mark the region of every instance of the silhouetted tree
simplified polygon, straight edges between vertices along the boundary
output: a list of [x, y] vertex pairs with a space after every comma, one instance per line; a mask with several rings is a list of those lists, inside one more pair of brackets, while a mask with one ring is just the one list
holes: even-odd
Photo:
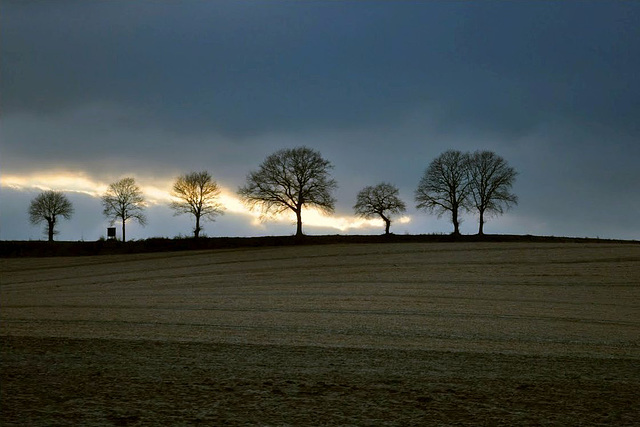
[[460, 235], [459, 229], [460, 219], [459, 214], [461, 209], [468, 209], [469, 203], [468, 199], [470, 190], [467, 170], [468, 154], [455, 150], [448, 150], [433, 160], [425, 171], [414, 194], [418, 209], [422, 209], [436, 214], [440, 217], [449, 211], [454, 227], [453, 235]]
[[391, 223], [391, 216], [406, 211], [405, 203], [399, 197], [399, 190], [391, 184], [383, 182], [375, 186], [367, 186], [358, 193], [357, 197], [357, 201], [354, 206], [354, 210], [357, 215], [366, 218], [370, 218], [378, 216], [385, 222], [385, 234], [388, 235]]
[[289, 209], [295, 213], [297, 221], [296, 236], [302, 236], [302, 210], [304, 206], [311, 206], [327, 213], [334, 212], [335, 201], [331, 193], [337, 186], [337, 182], [329, 177], [329, 170], [333, 167], [330, 162], [322, 158], [320, 153], [305, 146], [292, 149], [284, 149], [268, 156], [257, 171], [250, 172], [245, 186], [239, 188], [238, 193], [252, 209], [257, 205], [261, 207], [263, 214], [279, 214]]
[[62, 217], [66, 219], [70, 219], [74, 211], [72, 204], [63, 193], [58, 191], [49, 190], [41, 193], [32, 200], [29, 208], [30, 222], [35, 225], [45, 221], [47, 222], [47, 227], [48, 241], [52, 243], [54, 234], [57, 234], [55, 227], [58, 217]]
[[172, 195], [180, 200], [171, 202], [170, 207], [176, 211], [175, 215], [185, 214], [192, 214], [195, 218], [194, 238], [198, 238], [201, 230], [200, 222], [201, 218], [215, 221], [215, 217], [224, 213], [224, 208], [217, 200], [220, 194], [220, 189], [207, 170], [200, 172], [192, 172], [178, 177], [173, 186]]
[[133, 219], [143, 226], [148, 222], [143, 212], [145, 207], [145, 201], [141, 190], [135, 182], [134, 178], [128, 177], [120, 180], [110, 185], [106, 193], [102, 196], [103, 214], [110, 219], [112, 225], [118, 220], [122, 220], [122, 241], [126, 241], [125, 225], [128, 220]]
[[517, 196], [511, 193], [510, 190], [515, 180], [517, 173], [503, 158], [490, 151], [476, 151], [469, 157], [468, 166], [468, 173], [470, 196], [471, 202], [479, 214], [479, 235], [483, 234], [483, 226], [485, 222], [485, 214], [494, 215], [502, 214], [513, 205], [517, 205]]

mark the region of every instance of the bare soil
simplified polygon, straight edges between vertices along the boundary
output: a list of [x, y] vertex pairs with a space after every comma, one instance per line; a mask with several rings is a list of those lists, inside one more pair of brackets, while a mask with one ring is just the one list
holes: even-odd
[[0, 259], [0, 356], [0, 424], [5, 425], [590, 425], [640, 425], [640, 245], [577, 243], [400, 243], [308, 246], [89, 257]]

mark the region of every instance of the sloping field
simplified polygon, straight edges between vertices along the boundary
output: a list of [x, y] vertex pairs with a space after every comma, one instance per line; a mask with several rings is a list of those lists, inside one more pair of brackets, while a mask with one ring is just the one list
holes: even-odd
[[403, 243], [306, 246], [91, 257], [1, 259], [2, 425], [258, 424], [263, 425], [596, 425], [633, 425], [640, 422], [637, 392], [640, 387], [640, 244], [522, 243]]

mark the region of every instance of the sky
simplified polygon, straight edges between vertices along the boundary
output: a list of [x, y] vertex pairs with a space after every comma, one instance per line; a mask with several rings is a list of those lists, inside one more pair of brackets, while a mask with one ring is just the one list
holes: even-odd
[[[445, 150], [492, 150], [520, 173], [512, 189], [520, 204], [485, 224], [485, 233], [640, 239], [640, 1], [565, 2], [431, 1], [280, 1], [276, 0], [212, 1], [56, 1], [2, 0], [0, 10], [0, 240], [45, 240], [45, 228], [28, 223], [29, 202], [44, 189], [63, 191], [75, 207], [73, 218], [59, 222], [57, 240], [96, 240], [106, 235], [109, 220], [103, 216], [100, 198], [110, 183], [131, 175], [147, 197], [147, 227], [127, 223], [128, 239], [186, 236], [192, 233], [193, 217], [175, 216], [169, 206], [171, 185], [178, 175], [207, 169], [221, 187], [226, 213], [203, 226], [206, 236], [294, 235], [292, 217], [261, 219], [238, 199], [237, 190], [268, 155], [280, 149], [306, 146], [320, 152], [333, 165], [332, 176], [337, 182], [335, 214], [328, 216], [303, 211], [304, 232], [308, 234], [383, 234], [382, 221], [362, 221], [352, 213], [358, 190], [386, 181], [397, 186], [408, 211], [392, 223], [391, 231], [400, 234], [450, 233], [451, 221], [416, 209], [413, 194], [428, 164]], [[477, 214], [464, 213], [461, 233], [477, 233]]]

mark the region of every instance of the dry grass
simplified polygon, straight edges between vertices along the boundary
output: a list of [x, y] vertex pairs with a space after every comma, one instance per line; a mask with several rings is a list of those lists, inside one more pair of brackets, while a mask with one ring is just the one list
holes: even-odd
[[406, 243], [388, 244], [308, 246], [71, 258], [1, 259], [2, 421], [4, 425], [94, 424], [99, 425], [185, 424], [240, 424], [289, 425], [530, 424], [576, 425], [595, 424], [631, 425], [640, 421], [636, 393], [640, 383], [640, 246], [631, 244], [555, 243]]

